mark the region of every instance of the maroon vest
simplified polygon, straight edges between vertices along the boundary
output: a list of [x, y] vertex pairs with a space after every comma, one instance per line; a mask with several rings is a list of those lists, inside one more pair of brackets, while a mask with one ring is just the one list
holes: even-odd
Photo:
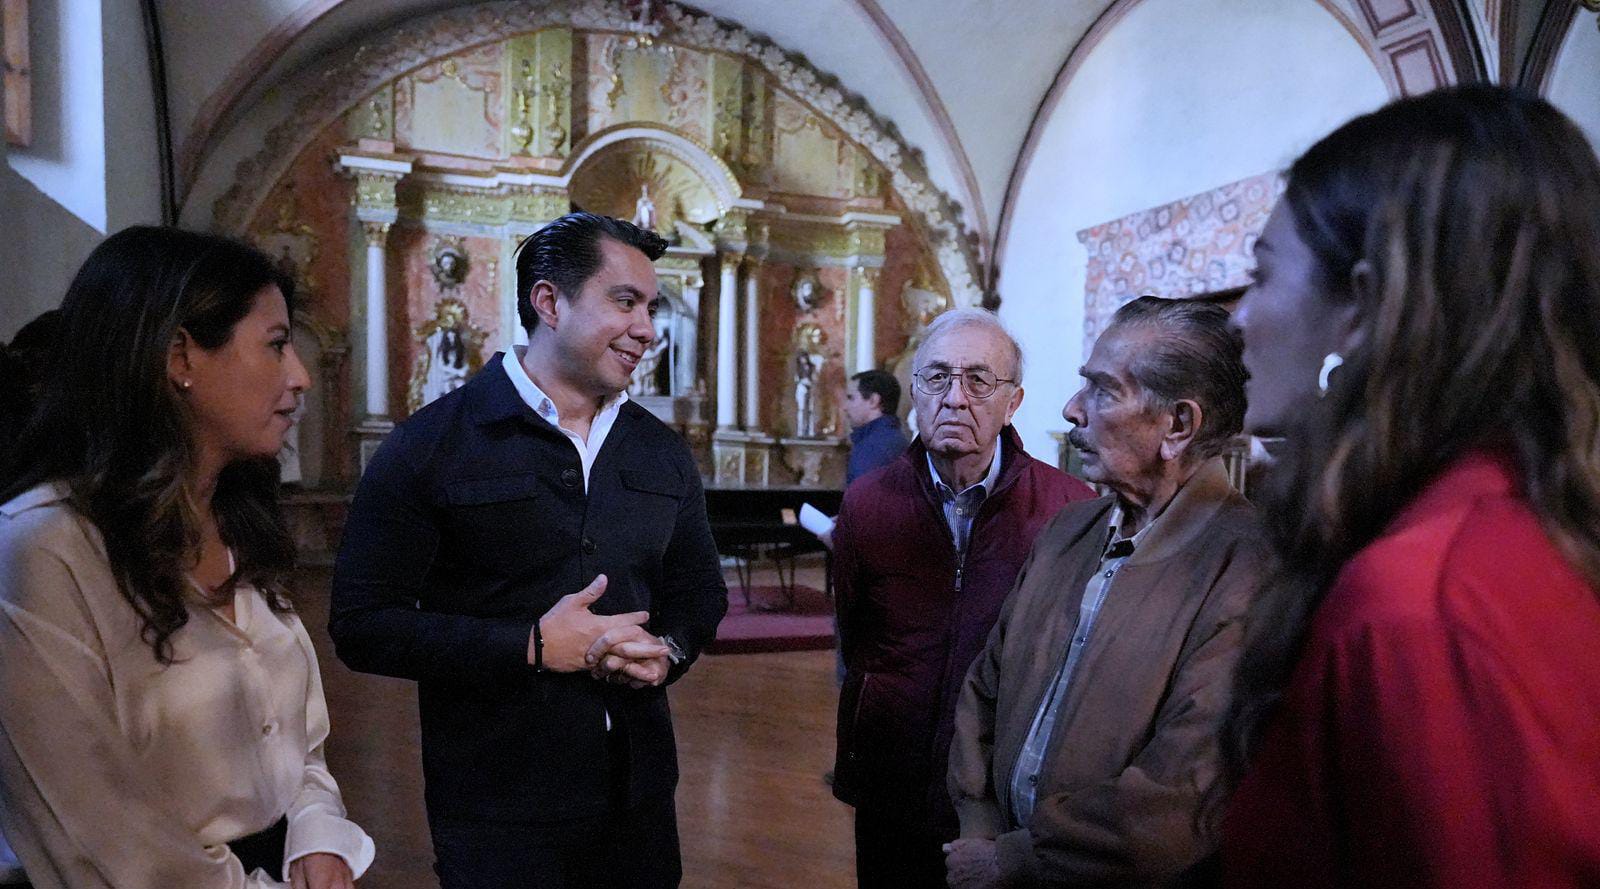
[[847, 674], [840, 698], [834, 792], [843, 802], [862, 807], [890, 807], [912, 824], [954, 832], [957, 823], [945, 790], [945, 773], [956, 699], [968, 668], [982, 649], [1037, 533], [1069, 502], [1095, 496], [1086, 484], [1025, 454], [1015, 430], [1008, 426], [1001, 435], [1002, 462], [1000, 478], [975, 515], [965, 557], [959, 558], [931, 479], [925, 447], [915, 440], [904, 455], [848, 488], [835, 532], [834, 579]]

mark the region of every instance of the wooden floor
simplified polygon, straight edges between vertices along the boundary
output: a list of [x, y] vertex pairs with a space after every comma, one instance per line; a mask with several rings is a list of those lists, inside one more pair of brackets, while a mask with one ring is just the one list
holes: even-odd
[[[833, 799], [821, 776], [832, 765], [836, 695], [833, 652], [705, 656], [670, 690], [682, 777], [677, 800], [687, 889], [843, 889], [854, 886], [851, 809]], [[330, 768], [341, 785], [351, 816], [373, 836], [379, 854], [361, 885], [365, 889], [421, 889], [437, 886], [423, 808], [415, 691], [412, 683], [352, 673], [334, 658], [326, 636], [327, 572], [305, 571], [297, 583], [302, 614], [318, 647], [334, 727], [327, 751]], [[820, 584], [819, 570], [802, 568], [800, 582]]]

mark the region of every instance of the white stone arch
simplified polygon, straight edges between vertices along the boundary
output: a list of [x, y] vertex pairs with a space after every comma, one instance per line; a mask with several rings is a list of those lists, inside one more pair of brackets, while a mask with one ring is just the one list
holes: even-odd
[[659, 152], [684, 163], [711, 189], [719, 206], [719, 216], [735, 208], [758, 209], [761, 202], [744, 199], [742, 185], [726, 163], [697, 141], [668, 127], [644, 123], [630, 123], [605, 129], [591, 135], [578, 144], [562, 170], [563, 187], [567, 187], [588, 163], [619, 146], [626, 145]]

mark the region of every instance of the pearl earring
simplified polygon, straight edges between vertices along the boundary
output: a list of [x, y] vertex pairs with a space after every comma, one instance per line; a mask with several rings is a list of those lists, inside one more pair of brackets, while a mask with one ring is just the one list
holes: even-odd
[[1343, 364], [1344, 359], [1338, 352], [1330, 352], [1324, 358], [1318, 379], [1319, 397], [1325, 397], [1328, 391], [1332, 372]]
[[185, 379], [180, 382], [181, 389], [187, 390], [192, 387], [192, 380]]

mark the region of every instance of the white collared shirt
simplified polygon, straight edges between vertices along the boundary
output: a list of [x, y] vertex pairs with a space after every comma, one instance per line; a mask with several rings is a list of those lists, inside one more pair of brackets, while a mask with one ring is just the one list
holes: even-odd
[[586, 491], [593, 464], [613, 426], [622, 406], [630, 399], [625, 389], [606, 400], [597, 411], [591, 423], [587, 440], [561, 425], [558, 411], [552, 400], [538, 387], [527, 373], [521, 362], [527, 347], [515, 344], [505, 355], [502, 364], [510, 380], [524, 402], [540, 416], [565, 435], [578, 451]]
[[41, 864], [35, 885], [110, 886], [227, 886], [242, 889], [286, 889], [259, 870], [244, 875], [225, 844], [287, 817], [286, 861], [321, 851], [338, 855], [359, 879], [374, 859], [374, 841], [350, 819], [323, 753], [330, 726], [315, 649], [297, 613], [272, 611], [261, 593], [246, 582], [235, 586], [232, 621], [196, 597], [184, 603], [188, 620], [170, 636], [173, 662], [161, 665], [144, 639], [142, 620], [122, 595], [99, 534], [66, 502], [64, 487], [43, 484], [0, 506], [0, 700], [6, 701], [5, 743], [0, 745], [0, 774], [7, 777], [3, 807], [30, 830], [11, 837], [24, 856]]

